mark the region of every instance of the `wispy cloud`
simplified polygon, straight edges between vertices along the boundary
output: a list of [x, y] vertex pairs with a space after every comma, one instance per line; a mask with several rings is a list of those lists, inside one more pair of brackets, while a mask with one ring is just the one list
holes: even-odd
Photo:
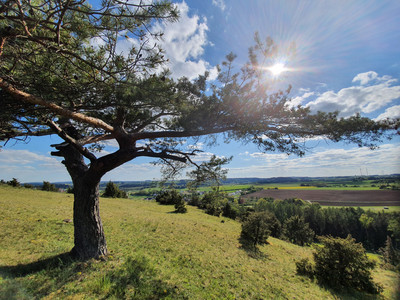
[[230, 168], [229, 176], [235, 177], [254, 176], [263, 177], [286, 176], [323, 176], [346, 175], [360, 175], [360, 170], [365, 175], [368, 169], [369, 174], [396, 173], [400, 172], [400, 145], [386, 144], [373, 151], [368, 148], [330, 149], [311, 153], [301, 158], [289, 156], [283, 154], [247, 153], [247, 156], [257, 159], [258, 163], [240, 168]]
[[373, 71], [358, 74], [353, 78], [352, 82], [360, 84], [341, 89], [337, 92], [331, 90], [320, 94], [316, 94], [316, 99], [306, 103], [313, 94], [307, 91], [304, 94], [293, 99], [293, 105], [301, 103], [311, 108], [312, 111], [323, 111], [328, 112], [339, 111], [341, 117], [347, 117], [355, 114], [356, 113], [372, 113], [389, 105], [395, 100], [400, 98], [400, 85], [395, 85], [398, 81], [387, 75], [381, 77]]
[[25, 150], [14, 150], [4, 149], [0, 151], [0, 172], [2, 179], [11, 179], [13, 176], [22, 182], [31, 181], [40, 181], [44, 180], [51, 181], [62, 181], [68, 178], [67, 171], [60, 161], [53, 157], [40, 154]]
[[212, 4], [217, 7], [221, 9], [223, 11], [225, 11], [226, 7], [226, 5], [224, 1], [225, 0], [212, 0]]

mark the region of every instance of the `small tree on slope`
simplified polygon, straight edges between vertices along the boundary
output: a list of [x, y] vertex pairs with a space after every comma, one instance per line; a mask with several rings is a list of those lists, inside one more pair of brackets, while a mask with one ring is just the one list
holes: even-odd
[[383, 289], [372, 281], [371, 271], [374, 267], [375, 263], [369, 259], [361, 243], [356, 243], [354, 239], [349, 236], [346, 239], [338, 238], [329, 237], [319, 237], [322, 246], [317, 246], [313, 255], [315, 265], [311, 264], [305, 259], [301, 260], [296, 263], [298, 274], [307, 275], [311, 277], [315, 277], [320, 283], [330, 286], [335, 289], [349, 288], [358, 290], [362, 292], [374, 293], [378, 293]]
[[[160, 21], [166, 22], [175, 21], [178, 16], [176, 7], [167, 1], [140, 2], [105, 0], [93, 7], [86, 1], [44, 1], [10, 0], [1, 4], [0, 11], [0, 140], [25, 139], [29, 136], [59, 135], [65, 142], [52, 146], [56, 149], [52, 155], [61, 157], [74, 185], [74, 247], [72, 252], [82, 260], [107, 255], [107, 247], [99, 211], [99, 183], [104, 174], [131, 160], [141, 157], [152, 157], [173, 167], [194, 163], [192, 158], [198, 151], [183, 148], [183, 139], [224, 134], [226, 142], [231, 139], [255, 143], [263, 151], [278, 151], [303, 155], [305, 150], [299, 140], [316, 136], [323, 136], [334, 141], [345, 140], [363, 146], [374, 146], [394, 124], [388, 121], [380, 123], [358, 116], [338, 120], [336, 113], [320, 113], [312, 115], [307, 108], [288, 106], [288, 92], [270, 92], [262, 62], [267, 61], [275, 47], [270, 39], [264, 43], [256, 36], [256, 46], [250, 49], [250, 61], [242, 67], [240, 73], [234, 70], [234, 54], [228, 55], [215, 84], [208, 84], [206, 74], [193, 81], [183, 78], [176, 81], [169, 78], [167, 72], [155, 73], [166, 60], [156, 40], [163, 34], [152, 29]], [[95, 151], [101, 141], [115, 140], [120, 149], [98, 158]], [[118, 42], [125, 39], [133, 39], [132, 48], [123, 55], [116, 51]]]

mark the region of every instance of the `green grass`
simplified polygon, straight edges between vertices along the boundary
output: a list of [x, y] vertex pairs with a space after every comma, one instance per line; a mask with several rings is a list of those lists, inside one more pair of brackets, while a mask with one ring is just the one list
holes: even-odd
[[[0, 299], [125, 299], [306, 299], [377, 299], [371, 296], [347, 293], [338, 294], [322, 287], [307, 278], [295, 274], [295, 260], [311, 256], [311, 248], [301, 247], [270, 237], [269, 244], [260, 248], [263, 254], [263, 258], [256, 258], [239, 247], [240, 224], [233, 220], [210, 216], [195, 208], [188, 207], [188, 214], [173, 214], [173, 206], [161, 206], [153, 202], [127, 199], [101, 199], [100, 209], [110, 254], [108, 261], [75, 262], [64, 255], [73, 247], [73, 225], [62, 220], [72, 218], [72, 195], [37, 191], [0, 186], [0, 205], [2, 212], [0, 219]], [[378, 268], [374, 272], [374, 279], [385, 287], [382, 298], [395, 299], [399, 278], [398, 274]]]

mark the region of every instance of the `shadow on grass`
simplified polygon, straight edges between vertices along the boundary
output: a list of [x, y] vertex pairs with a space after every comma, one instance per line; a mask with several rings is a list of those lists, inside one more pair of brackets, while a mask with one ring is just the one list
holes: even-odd
[[0, 266], [0, 272], [4, 274], [8, 275], [12, 277], [22, 277], [30, 274], [39, 272], [44, 270], [49, 271], [56, 269], [65, 268], [67, 267], [76, 261], [72, 257], [68, 251], [67, 253], [63, 253], [55, 256], [29, 263], [25, 264], [20, 264], [13, 266]]
[[[254, 259], [263, 260], [268, 258], [268, 255], [262, 252], [258, 247], [258, 245], [256, 245], [250, 242], [245, 239], [241, 238], [239, 238], [240, 248], [246, 252], [248, 256]], [[267, 241], [265, 244], [269, 244]]]
[[240, 247], [240, 249], [244, 250], [247, 254], [250, 257], [254, 259], [260, 260], [264, 260], [268, 258], [268, 255], [264, 253], [256, 246], [255, 246], [243, 244]]
[[[297, 273], [296, 275], [299, 276], [310, 279], [310, 280], [318, 285], [323, 289], [330, 293], [334, 299], [353, 300], [353, 299], [376, 300], [381, 300], [388, 299], [380, 293], [376, 294], [371, 294], [367, 292], [360, 291], [350, 287], [340, 286], [335, 287], [328, 284], [319, 282], [315, 277], [304, 274]], [[398, 299], [400, 300], [399, 295], [392, 295], [391, 299]]]
[[354, 299], [373, 300], [382, 300], [386, 298], [381, 294], [370, 294], [361, 292], [351, 289], [347, 288], [335, 289], [329, 286], [323, 284], [319, 284], [322, 288], [326, 289], [332, 296], [333, 298], [337, 299], [350, 300]]
[[0, 274], [3, 278], [0, 287], [0, 299], [40, 299], [55, 293], [62, 292], [58, 297], [70, 296], [76, 293], [83, 295], [95, 295], [99, 299], [113, 298], [120, 299], [188, 299], [178, 287], [157, 278], [157, 271], [146, 257], [128, 258], [123, 264], [117, 265], [110, 270], [108, 265], [100, 266], [92, 261], [82, 262], [73, 258], [68, 252], [52, 257], [26, 264], [11, 266], [0, 266]]
[[0, 273], [3, 278], [2, 283], [0, 286], [0, 299], [24, 299], [41, 298], [48, 295], [52, 292], [58, 290], [68, 283], [74, 280], [77, 266], [79, 267], [78, 263], [71, 257], [69, 253], [63, 253], [58, 255], [26, 264], [21, 264], [13, 266], [0, 266]]

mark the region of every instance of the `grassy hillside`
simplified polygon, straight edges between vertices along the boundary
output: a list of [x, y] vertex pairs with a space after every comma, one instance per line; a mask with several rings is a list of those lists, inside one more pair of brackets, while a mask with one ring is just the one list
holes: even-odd
[[[240, 224], [232, 220], [210, 216], [195, 208], [189, 207], [187, 214], [174, 214], [172, 206], [161, 206], [153, 202], [123, 199], [101, 199], [101, 213], [111, 256], [105, 261], [73, 262], [63, 255], [73, 247], [73, 225], [62, 220], [72, 218], [72, 195], [37, 191], [0, 186], [0, 299], [28, 299], [35, 298], [58, 299], [99, 299], [104, 298], [165, 299], [334, 299], [338, 297], [349, 299], [376, 299], [365, 295], [337, 294], [304, 277], [296, 276], [294, 260], [311, 256], [311, 248], [302, 248], [270, 237], [268, 245], [261, 247], [264, 257], [255, 259], [239, 247], [238, 238], [240, 231]], [[375, 280], [384, 286], [383, 298], [395, 300], [400, 276], [392, 272], [377, 269], [374, 274]]]

